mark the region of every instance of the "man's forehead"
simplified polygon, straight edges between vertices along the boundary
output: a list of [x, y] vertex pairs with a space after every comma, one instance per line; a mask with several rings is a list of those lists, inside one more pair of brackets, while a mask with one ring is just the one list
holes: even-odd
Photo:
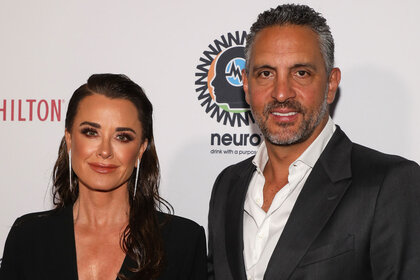
[[309, 63], [314, 60], [322, 59], [321, 51], [317, 34], [309, 27], [305, 26], [291, 25], [287, 25], [283, 26], [272, 26], [262, 29], [256, 36], [252, 49], [250, 58], [252, 62], [256, 62], [255, 60], [271, 60], [275, 59], [299, 57], [300, 61], [297, 63]]
[[254, 46], [259, 43], [264, 42], [270, 41], [275, 42], [279, 44], [286, 41], [316, 41], [318, 44], [318, 37], [317, 33], [312, 30], [308, 25], [302, 25], [287, 24], [283, 25], [274, 25], [266, 27], [259, 31], [256, 35], [254, 41]]

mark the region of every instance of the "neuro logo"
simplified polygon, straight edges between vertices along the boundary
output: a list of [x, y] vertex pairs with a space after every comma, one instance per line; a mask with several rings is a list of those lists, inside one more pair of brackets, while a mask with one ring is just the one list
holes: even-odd
[[242, 58], [234, 58], [227, 64], [225, 73], [227, 81], [233, 86], [235, 87], [239, 87], [243, 86], [242, 79], [242, 71], [245, 67], [245, 60]]
[[248, 125], [254, 122], [249, 106], [246, 102], [242, 79], [242, 71], [245, 67], [244, 48], [246, 36], [246, 31], [238, 32], [233, 33], [228, 33], [213, 41], [203, 53], [202, 57], [200, 57], [200, 63], [195, 69], [200, 70], [194, 74], [197, 78], [195, 82], [197, 97], [201, 105], [210, 117], [225, 125], [236, 126]]

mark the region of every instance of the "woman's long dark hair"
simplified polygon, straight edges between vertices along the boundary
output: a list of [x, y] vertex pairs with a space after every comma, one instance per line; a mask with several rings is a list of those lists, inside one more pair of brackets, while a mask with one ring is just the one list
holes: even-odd
[[[153, 138], [152, 105], [141, 88], [127, 77], [123, 75], [111, 74], [95, 74], [88, 79], [87, 83], [79, 87], [71, 97], [66, 114], [65, 127], [67, 131], [71, 132], [80, 101], [86, 97], [95, 94], [102, 95], [112, 99], [124, 99], [133, 103], [137, 109], [138, 117], [142, 126], [142, 141], [148, 140], [148, 145], [142, 156], [139, 173], [137, 192], [133, 198], [135, 175], [135, 169], [128, 181], [128, 189], [130, 205], [129, 222], [120, 239], [121, 247], [130, 258], [135, 261], [136, 267], [129, 269], [136, 275], [131, 279], [155, 279], [162, 269], [163, 259], [163, 246], [160, 233], [160, 227], [155, 210], [163, 208], [170, 212], [173, 208], [159, 196], [158, 188], [160, 176], [159, 165]], [[78, 179], [76, 174], [72, 172], [72, 188], [70, 188], [69, 159], [64, 136], [59, 147], [58, 158], [54, 166], [53, 179], [53, 201], [56, 208], [71, 207], [78, 197]], [[128, 279], [123, 275], [118, 275], [122, 279]]]

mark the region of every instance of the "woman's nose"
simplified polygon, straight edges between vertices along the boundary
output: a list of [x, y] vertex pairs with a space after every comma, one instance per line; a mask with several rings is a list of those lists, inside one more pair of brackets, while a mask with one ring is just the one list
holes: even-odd
[[98, 156], [102, 157], [104, 159], [110, 158], [113, 154], [112, 150], [112, 146], [110, 142], [110, 140], [104, 139], [99, 147], [98, 152]]

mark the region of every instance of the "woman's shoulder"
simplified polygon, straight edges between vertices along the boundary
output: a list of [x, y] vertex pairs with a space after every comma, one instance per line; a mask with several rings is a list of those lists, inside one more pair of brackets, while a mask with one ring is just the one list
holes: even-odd
[[158, 212], [158, 219], [161, 226], [161, 232], [162, 238], [167, 248], [173, 248], [194, 246], [198, 243], [200, 243], [205, 239], [205, 235], [203, 227], [199, 225], [195, 222], [189, 219], [174, 215]]
[[189, 219], [173, 215], [158, 212], [158, 220], [162, 225], [161, 230], [164, 247], [166, 261], [167, 265], [163, 273], [159, 279], [192, 279], [196, 280], [201, 279], [207, 279], [206, 272], [206, 241], [203, 227]]
[[30, 247], [33, 254], [37, 250], [46, 252], [45, 251], [49, 244], [54, 244], [54, 236], [59, 236], [62, 240], [63, 232], [72, 226], [71, 222], [67, 225], [71, 219], [65, 218], [68, 214], [69, 211], [61, 209], [26, 214], [16, 219], [10, 230], [10, 231], [6, 240], [4, 254], [9, 255], [23, 254]]
[[202, 226], [191, 220], [186, 218], [171, 214], [159, 212], [157, 213], [159, 222], [162, 226], [163, 233], [170, 233], [172, 234], [177, 233], [190, 235], [192, 234], [197, 235], [195, 234], [200, 234], [205, 231]]
[[67, 214], [68, 210], [69, 209], [62, 208], [56, 209], [45, 211], [26, 214], [16, 219], [11, 229], [14, 231], [34, 232], [51, 229], [54, 224], [63, 220], [62, 218]]

